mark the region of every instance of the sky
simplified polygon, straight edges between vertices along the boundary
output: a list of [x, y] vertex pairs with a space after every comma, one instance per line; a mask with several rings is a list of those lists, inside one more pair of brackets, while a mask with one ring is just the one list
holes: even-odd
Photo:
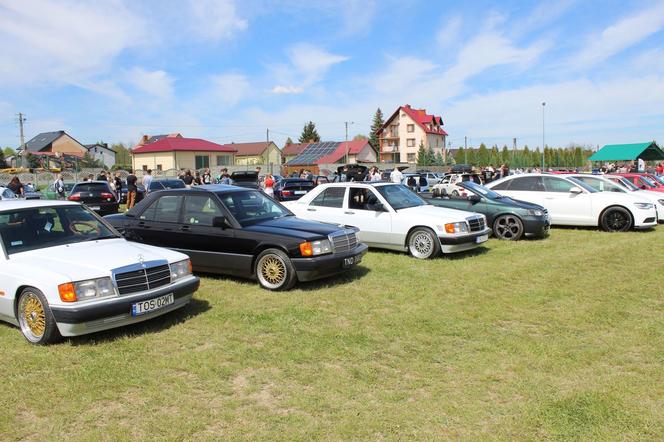
[[314, 121], [323, 140], [344, 140], [345, 122], [349, 122], [349, 137], [368, 132], [377, 107], [388, 116], [404, 103], [442, 116], [452, 147], [463, 145], [496, 144], [541, 146], [544, 131], [546, 145], [563, 146], [573, 143], [595, 146], [612, 143], [664, 140], [664, 1], [572, 0], [541, 1], [345, 0], [111, 0], [94, 2], [65, 0], [0, 0], [0, 146], [19, 146], [18, 112], [24, 113], [26, 142], [39, 132], [64, 130], [84, 144], [100, 141], [134, 143], [144, 134], [179, 133], [220, 143], [263, 141], [269, 128], [270, 138], [282, 146], [287, 137], [297, 140], [306, 121]]

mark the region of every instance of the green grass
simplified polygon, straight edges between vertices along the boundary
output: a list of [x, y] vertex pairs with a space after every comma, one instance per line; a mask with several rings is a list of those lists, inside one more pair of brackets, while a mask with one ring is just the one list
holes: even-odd
[[339, 277], [300, 286], [290, 293], [272, 293], [259, 289], [254, 282], [205, 276], [193, 303], [186, 309], [137, 326], [74, 339], [42, 349], [28, 345], [15, 327], [1, 325], [0, 439], [110, 440], [115, 439], [221, 440], [256, 439], [270, 440], [435, 439], [493, 440], [656, 440], [664, 435], [664, 366], [663, 227], [652, 232], [609, 234], [588, 230], [555, 229], [549, 240], [512, 243], [491, 240], [481, 252], [423, 262], [398, 253], [371, 251], [358, 269]]

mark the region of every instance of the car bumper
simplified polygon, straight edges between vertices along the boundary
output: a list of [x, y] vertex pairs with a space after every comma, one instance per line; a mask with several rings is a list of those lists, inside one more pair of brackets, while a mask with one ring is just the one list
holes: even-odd
[[471, 234], [451, 237], [447, 236], [439, 236], [442, 252], [447, 254], [461, 252], [473, 249], [479, 246], [488, 240], [488, 238], [492, 229], [486, 228], [480, 232], [475, 232]]
[[[85, 204], [86, 206], [97, 213], [101, 216], [117, 213], [119, 208], [119, 204], [116, 200], [112, 202], [86, 203]], [[92, 207], [99, 207], [99, 209], [92, 209]]]
[[[182, 281], [177, 282], [168, 286], [135, 295], [128, 295], [84, 305], [51, 306], [51, 310], [61, 335], [66, 336], [75, 336], [109, 329], [140, 322], [159, 316], [185, 306], [192, 298], [193, 293], [198, 289], [200, 282], [199, 278], [193, 276]], [[174, 303], [153, 312], [138, 316], [131, 316], [132, 304], [160, 297], [171, 293], [174, 295]]]
[[522, 218], [524, 227], [524, 234], [529, 237], [541, 237], [541, 238], [549, 236], [551, 223], [548, 217], [537, 217], [527, 216]]
[[[367, 252], [368, 246], [360, 242], [355, 248], [347, 252], [325, 255], [309, 258], [295, 258], [291, 260], [295, 268], [298, 280], [302, 282], [315, 280], [341, 273], [355, 266]], [[351, 266], [344, 266], [345, 258], [357, 257], [355, 261]]]
[[658, 222], [658, 216], [657, 212], [654, 208], [651, 210], [641, 210], [634, 214], [634, 229], [648, 229], [657, 226]]

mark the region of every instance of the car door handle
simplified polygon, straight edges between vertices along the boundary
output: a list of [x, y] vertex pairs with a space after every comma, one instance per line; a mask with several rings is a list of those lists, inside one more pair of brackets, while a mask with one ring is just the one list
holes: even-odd
[[143, 228], [149, 228], [151, 227], [144, 222], [145, 221], [141, 221], [138, 223], [138, 227]]
[[307, 211], [311, 211], [314, 212], [318, 210], [314, 208], [313, 208], [308, 208]]
[[184, 225], [182, 226], [181, 226], [179, 230], [181, 231], [185, 231], [185, 232], [190, 230], [190, 227], [188, 225]]
[[343, 213], [350, 215], [352, 215], [356, 213], [352, 211], [351, 211], [346, 211]]

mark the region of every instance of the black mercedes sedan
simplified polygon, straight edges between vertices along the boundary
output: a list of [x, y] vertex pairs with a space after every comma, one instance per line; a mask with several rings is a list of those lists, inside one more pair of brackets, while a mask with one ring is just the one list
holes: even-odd
[[270, 290], [289, 290], [298, 281], [310, 281], [340, 273], [358, 264], [367, 250], [367, 246], [357, 241], [357, 229], [348, 227], [299, 219], [283, 206], [258, 190], [226, 185], [206, 185], [188, 189], [172, 189], [152, 193], [128, 212], [104, 217], [129, 240], [180, 251], [190, 256], [194, 271], [217, 273], [257, 279], [261, 286]]

